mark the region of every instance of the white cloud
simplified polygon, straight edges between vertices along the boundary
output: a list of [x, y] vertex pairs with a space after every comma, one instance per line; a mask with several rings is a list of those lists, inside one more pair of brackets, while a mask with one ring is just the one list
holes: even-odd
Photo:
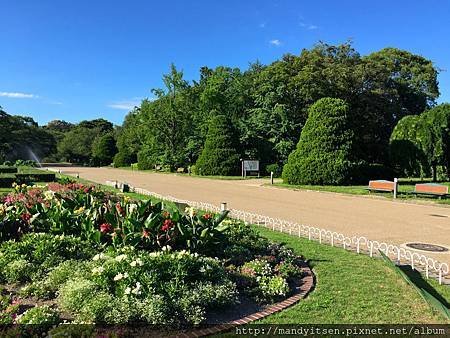
[[112, 102], [111, 104], [108, 104], [108, 107], [115, 109], [122, 110], [128, 110], [126, 111], [132, 110], [135, 106], [139, 106], [141, 102], [142, 99], [136, 97], [131, 99], [125, 100]]
[[320, 28], [316, 25], [312, 24], [308, 24], [302, 21], [299, 23], [300, 27], [302, 27], [308, 30], [314, 30]]
[[282, 43], [281, 41], [277, 39], [272, 39], [274, 40], [270, 40], [269, 43], [276, 46], [280, 46]]
[[48, 101], [49, 104], [56, 105], [62, 105], [63, 103], [64, 102], [56, 101], [50, 100], [52, 101]]
[[39, 96], [34, 94], [30, 94], [18, 92], [0, 92], [0, 97], [17, 98], [38, 98]]

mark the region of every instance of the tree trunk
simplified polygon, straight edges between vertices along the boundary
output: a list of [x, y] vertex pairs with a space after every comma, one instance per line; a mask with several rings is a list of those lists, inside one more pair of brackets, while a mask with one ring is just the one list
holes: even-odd
[[432, 164], [432, 181], [435, 182], [437, 181], [437, 168], [436, 164]]

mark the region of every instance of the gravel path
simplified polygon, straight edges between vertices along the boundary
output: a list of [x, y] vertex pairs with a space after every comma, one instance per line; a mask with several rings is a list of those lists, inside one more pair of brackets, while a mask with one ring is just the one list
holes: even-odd
[[[392, 201], [384, 198], [368, 197], [312, 191], [299, 191], [263, 186], [268, 180], [262, 179], [240, 180], [221, 180], [196, 178], [183, 175], [142, 172], [133, 172], [128, 170], [108, 168], [55, 168], [67, 173], [79, 173], [80, 177], [102, 184], [107, 180], [117, 180], [164, 195], [169, 195], [182, 199], [206, 202], [218, 205], [222, 202], [228, 202], [228, 207], [324, 228], [342, 233], [350, 236], [357, 235], [392, 244], [400, 245], [409, 242], [420, 242], [436, 244], [450, 247], [450, 208], [433, 204], [422, 204]], [[450, 251], [443, 253], [424, 253], [450, 265]]]

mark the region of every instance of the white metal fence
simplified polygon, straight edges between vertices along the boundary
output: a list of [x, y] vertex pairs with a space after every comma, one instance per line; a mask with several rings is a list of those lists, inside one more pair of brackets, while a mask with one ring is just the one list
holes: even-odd
[[[392, 260], [398, 264], [409, 264], [412, 268], [424, 273], [427, 278], [437, 278], [440, 284], [449, 281], [449, 266], [425, 255], [397, 246], [374, 240], [370, 240], [363, 236], [357, 236], [349, 237], [343, 234], [333, 231], [270, 217], [240, 210], [230, 209], [229, 217], [240, 220], [250, 224], [262, 225], [273, 230], [287, 233], [312, 240], [353, 251], [370, 255], [370, 257], [376, 256], [381, 251]], [[220, 212], [221, 208], [217, 206], [207, 203], [179, 199], [172, 196], [166, 196], [140, 188], [130, 186], [130, 191], [168, 201], [179, 203], [187, 204], [195, 208], [212, 212]], [[117, 182], [106, 181], [107, 185], [117, 187]]]

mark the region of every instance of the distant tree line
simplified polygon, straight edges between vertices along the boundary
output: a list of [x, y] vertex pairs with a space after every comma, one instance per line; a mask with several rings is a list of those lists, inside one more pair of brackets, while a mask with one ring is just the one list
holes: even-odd
[[[246, 71], [222, 66], [213, 69], [201, 67], [199, 80], [189, 83], [183, 79], [183, 73], [172, 66], [169, 73], [163, 76], [164, 88], [153, 90], [156, 99], [143, 101], [141, 105], [128, 114], [118, 136], [118, 150], [114, 162], [117, 167], [137, 162], [140, 168], [146, 169], [161, 165], [171, 168], [191, 166], [200, 174], [235, 173], [239, 170], [239, 159], [259, 159], [262, 165], [279, 172], [288, 161], [289, 156], [296, 148], [303, 130], [311, 113], [310, 107], [319, 100], [328, 97], [341, 100], [339, 114], [345, 113], [345, 135], [351, 134], [351, 140], [340, 144], [347, 146], [351, 143], [351, 177], [382, 176], [393, 176], [393, 169], [405, 173], [398, 159], [392, 158], [390, 145], [392, 132], [399, 121], [408, 116], [417, 116], [435, 106], [439, 94], [437, 78], [438, 72], [431, 61], [407, 51], [391, 48], [386, 48], [363, 57], [348, 43], [336, 46], [320, 43], [310, 49], [303, 49], [299, 56], [289, 54], [267, 66], [253, 62]], [[220, 146], [220, 153], [226, 149], [227, 158], [221, 157], [222, 162], [214, 158], [213, 144], [219, 143], [217, 138], [226, 139], [229, 144]], [[316, 117], [316, 125], [322, 125], [323, 112]], [[214, 132], [220, 124], [223, 132]], [[333, 119], [329, 128], [335, 128]], [[317, 149], [323, 148], [321, 144], [316, 144]], [[338, 145], [328, 145], [333, 150]], [[221, 163], [212, 167], [213, 161]], [[331, 181], [318, 180], [325, 184]]]
[[108, 165], [112, 163], [113, 158], [117, 151], [115, 135], [117, 131], [111, 123], [103, 119], [99, 119], [72, 124], [67, 122], [58, 120], [52, 121], [44, 126], [39, 126], [31, 117], [16, 116], [10, 115], [0, 108], [0, 164], [6, 161], [15, 161], [19, 159], [35, 160], [34, 155], [41, 161], [50, 162], [56, 162], [67, 161], [73, 163], [88, 165]]
[[[240, 159], [259, 159], [262, 167], [280, 174], [290, 183], [343, 184], [373, 178], [388, 178], [394, 175], [441, 178], [449, 175], [450, 139], [449, 123], [450, 105], [435, 105], [439, 94], [437, 78], [438, 71], [430, 60], [410, 52], [393, 48], [386, 48], [362, 57], [349, 42], [337, 46], [320, 43], [310, 49], [303, 49], [299, 55], [288, 54], [267, 66], [255, 61], [245, 70], [221, 66], [215, 68], [201, 67], [198, 81], [187, 82], [183, 77], [183, 72], [172, 65], [168, 74], [163, 76], [164, 88], [151, 90], [155, 99], [145, 99], [127, 115], [121, 127], [115, 127], [106, 120], [83, 121], [75, 125], [62, 121], [54, 121], [41, 128], [25, 118], [13, 117], [32, 130], [48, 137], [47, 147], [43, 143], [41, 154], [49, 159], [94, 165], [113, 164], [118, 167], [137, 163], [139, 168], [146, 169], [162, 166], [168, 170], [190, 166], [195, 173], [206, 175], [230, 175], [239, 173]], [[10, 148], [2, 146], [0, 152], [5, 158]], [[5, 137], [11, 142], [18, 137]]]

